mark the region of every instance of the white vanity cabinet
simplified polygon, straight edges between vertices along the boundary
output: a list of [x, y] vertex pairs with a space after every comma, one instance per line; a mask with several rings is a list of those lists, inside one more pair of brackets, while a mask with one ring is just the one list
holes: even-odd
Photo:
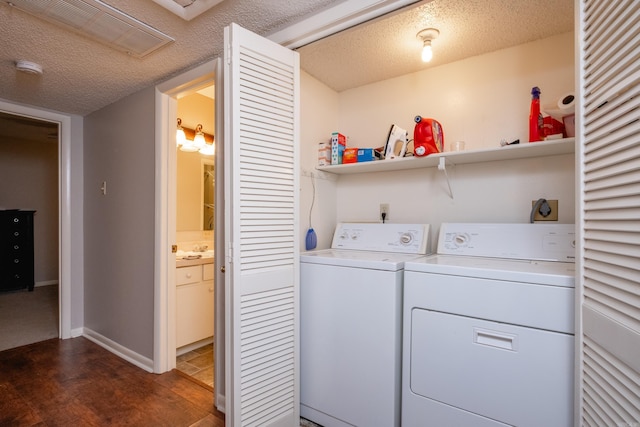
[[207, 263], [176, 268], [176, 298], [177, 304], [176, 327], [176, 344], [177, 348], [212, 337], [214, 333], [214, 274], [213, 263]]

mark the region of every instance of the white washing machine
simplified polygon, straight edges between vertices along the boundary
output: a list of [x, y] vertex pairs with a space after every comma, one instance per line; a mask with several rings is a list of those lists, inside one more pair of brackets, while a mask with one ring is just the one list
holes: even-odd
[[301, 416], [326, 427], [340, 426], [383, 427], [400, 426], [403, 267], [406, 261], [419, 259], [429, 248], [429, 226], [422, 224], [366, 224], [345, 223], [337, 225], [331, 249], [301, 253], [300, 307], [301, 387]]
[[564, 427], [573, 425], [574, 277], [575, 234], [573, 225], [517, 224], [452, 224], [441, 224], [437, 254], [418, 261], [405, 263], [402, 407], [402, 425], [406, 427], [492, 427], [499, 426]]

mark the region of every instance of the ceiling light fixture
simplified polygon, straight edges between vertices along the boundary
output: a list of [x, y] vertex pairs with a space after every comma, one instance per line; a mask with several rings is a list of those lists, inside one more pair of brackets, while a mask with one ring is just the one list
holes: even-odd
[[42, 66], [36, 63], [28, 61], [22, 60], [18, 60], [15, 65], [16, 70], [22, 72], [26, 73], [31, 74], [41, 75], [43, 71]]
[[188, 152], [199, 152], [204, 155], [215, 155], [215, 145], [214, 136], [203, 132], [203, 126], [200, 124], [197, 125], [195, 130], [190, 129], [182, 126], [182, 121], [179, 117], [177, 120], [176, 145], [181, 151]]
[[439, 31], [434, 28], [428, 28], [424, 29], [417, 33], [417, 38], [421, 39], [423, 43], [422, 55], [422, 61], [427, 62], [431, 61], [433, 55], [431, 43], [433, 39], [434, 41], [439, 35]]

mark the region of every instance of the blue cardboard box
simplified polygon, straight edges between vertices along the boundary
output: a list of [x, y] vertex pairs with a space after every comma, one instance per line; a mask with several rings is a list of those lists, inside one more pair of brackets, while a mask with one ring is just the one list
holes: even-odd
[[371, 161], [375, 160], [374, 149], [372, 148], [364, 148], [362, 149], [358, 149], [357, 154], [357, 162], [364, 162]]

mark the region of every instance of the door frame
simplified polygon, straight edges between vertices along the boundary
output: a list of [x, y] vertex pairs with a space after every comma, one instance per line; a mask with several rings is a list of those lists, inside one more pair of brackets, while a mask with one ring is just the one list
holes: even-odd
[[[59, 270], [58, 274], [59, 290], [58, 302], [59, 316], [59, 338], [66, 339], [72, 337], [71, 324], [71, 281], [72, 263], [71, 250], [72, 246], [71, 241], [72, 228], [71, 221], [71, 116], [44, 110], [32, 107], [14, 104], [0, 100], [0, 111], [11, 114], [33, 118], [44, 121], [59, 123], [58, 142], [58, 208], [59, 212], [58, 239], [58, 264]], [[82, 221], [76, 221], [75, 230], [81, 234]]]
[[[206, 86], [213, 84], [217, 87], [221, 85], [218, 70], [219, 59], [214, 59], [157, 86], [155, 106], [156, 121], [155, 162], [155, 255], [154, 268], [155, 272], [154, 287], [154, 359], [153, 368], [155, 373], [163, 373], [176, 367], [176, 319], [175, 306], [176, 302], [175, 279], [175, 256], [170, 249], [176, 242], [176, 180], [177, 176], [176, 165], [175, 136], [177, 109], [177, 100], [182, 97]], [[218, 289], [220, 280], [216, 276], [216, 291], [214, 349], [221, 338], [218, 325], [223, 323], [224, 310], [220, 308]], [[223, 233], [214, 233], [214, 240], [223, 237]], [[216, 376], [221, 363], [215, 363]], [[216, 386], [216, 397], [223, 391]], [[216, 98], [216, 116], [218, 102]], [[217, 128], [216, 133], [220, 134]]]

